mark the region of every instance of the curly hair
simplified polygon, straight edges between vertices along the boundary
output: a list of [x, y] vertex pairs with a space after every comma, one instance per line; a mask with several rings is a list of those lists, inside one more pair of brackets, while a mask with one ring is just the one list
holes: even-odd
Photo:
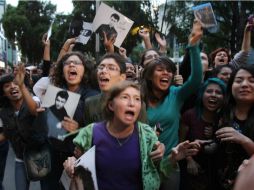
[[76, 52], [71, 52], [64, 55], [58, 62], [53, 72], [55, 73], [52, 76], [51, 81], [54, 85], [58, 87], [62, 87], [67, 86], [66, 80], [63, 73], [64, 63], [69, 57], [74, 55], [78, 57], [81, 60], [85, 70], [84, 75], [80, 84], [85, 86], [87, 85], [91, 86], [92, 81], [91, 77], [92, 79], [93, 72], [95, 68], [95, 66], [92, 61], [88, 60], [81, 52], [78, 52], [74, 51]]

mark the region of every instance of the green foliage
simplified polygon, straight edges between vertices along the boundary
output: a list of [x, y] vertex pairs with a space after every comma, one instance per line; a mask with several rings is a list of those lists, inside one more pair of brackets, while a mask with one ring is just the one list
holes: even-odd
[[55, 13], [56, 7], [50, 3], [41, 2], [37, 1], [19, 1], [18, 7], [13, 7], [8, 5], [5, 13], [2, 19], [3, 27], [5, 31], [5, 34], [8, 40], [13, 44], [16, 40], [21, 51], [23, 56], [28, 58], [29, 62], [36, 63], [40, 62], [42, 55], [43, 46], [42, 48], [41, 37], [46, 32], [50, 24], [51, 16]]
[[206, 30], [204, 31], [203, 44], [204, 42], [205, 51], [209, 53], [213, 50], [218, 47], [225, 47], [230, 49], [233, 55], [240, 50], [243, 37], [243, 32], [245, 27], [246, 21], [249, 15], [254, 13], [254, 1], [190, 1], [169, 1], [168, 4], [167, 12], [165, 20], [167, 25], [171, 27], [169, 36], [176, 35], [178, 43], [186, 43], [194, 17], [191, 7], [199, 4], [203, 4], [209, 2], [211, 3], [215, 16], [218, 23], [218, 31], [215, 33], [211, 33]]

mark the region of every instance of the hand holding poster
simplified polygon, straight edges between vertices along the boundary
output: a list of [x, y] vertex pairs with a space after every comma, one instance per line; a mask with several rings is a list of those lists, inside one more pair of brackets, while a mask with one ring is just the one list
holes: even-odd
[[204, 28], [211, 28], [216, 26], [217, 24], [217, 22], [214, 15], [212, 7], [210, 3], [205, 3], [207, 4], [203, 4], [193, 7], [192, 8], [193, 12], [194, 10], [194, 14], [195, 18], [199, 20]]
[[48, 128], [48, 136], [51, 137], [61, 140], [62, 140], [62, 136], [67, 134], [68, 133], [63, 126], [62, 121], [68, 122], [72, 120], [73, 117], [79, 102], [80, 95], [51, 85], [49, 85], [47, 89], [46, 93], [42, 101], [42, 107], [46, 108], [46, 110], [42, 113], [44, 114], [39, 114], [38, 117], [41, 117], [41, 123], [45, 122], [47, 124], [45, 124]]
[[114, 45], [120, 48], [122, 43], [127, 35], [130, 29], [134, 22], [117, 11], [113, 9], [107, 5], [103, 3], [102, 2], [99, 8], [93, 21], [92, 27], [94, 32], [99, 33], [100, 37], [104, 39], [104, 33], [105, 33], [108, 40], [112, 39], [116, 39]]
[[47, 33], [47, 39], [46, 40], [48, 41], [52, 34], [52, 26], [54, 22], [54, 20], [52, 21]]
[[82, 189], [89, 190], [98, 190], [95, 162], [95, 145], [91, 148], [82, 155], [75, 163], [75, 169], [74, 176], [71, 180], [64, 170], [61, 179], [62, 185], [64, 186], [65, 190], [72, 190], [76, 189], [78, 190]]

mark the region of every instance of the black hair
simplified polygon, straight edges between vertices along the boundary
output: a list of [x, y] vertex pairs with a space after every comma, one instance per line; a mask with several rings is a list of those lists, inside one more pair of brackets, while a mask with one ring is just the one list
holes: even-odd
[[12, 82], [14, 79], [14, 75], [12, 74], [6, 74], [0, 77], [0, 96], [3, 96], [3, 87], [5, 83]]
[[217, 77], [217, 76], [221, 71], [224, 67], [231, 69], [233, 71], [234, 68], [230, 65], [228, 64], [224, 64], [226, 65], [219, 65], [212, 70], [212, 75], [213, 77]]
[[69, 95], [67, 91], [65, 90], [60, 90], [62, 91], [58, 91], [56, 95], [56, 98], [59, 96], [62, 98], [67, 100], [69, 97]]
[[8, 98], [4, 96], [3, 88], [4, 84], [11, 82], [14, 80], [14, 75], [12, 74], [6, 74], [0, 77], [0, 107], [1, 107], [5, 106], [9, 104], [9, 100]]
[[125, 60], [123, 57], [116, 53], [108, 53], [104, 55], [99, 61], [97, 65], [101, 65], [99, 64], [105, 59], [111, 58], [115, 60], [115, 61], [118, 65], [120, 69], [120, 72], [121, 74], [126, 73], [126, 69]]
[[66, 54], [59, 60], [54, 69], [54, 74], [52, 75], [51, 82], [56, 86], [62, 88], [67, 86], [66, 80], [65, 79], [63, 75], [64, 62], [71, 56], [75, 55], [78, 56], [82, 63], [85, 69], [85, 71], [84, 75], [80, 84], [80, 86], [91, 86], [92, 82], [92, 78], [94, 67], [94, 65], [91, 60], [89, 60], [80, 52], [74, 52], [74, 51]]
[[109, 17], [114, 17], [118, 22], [120, 20], [120, 16], [118, 14], [114, 13]]
[[[226, 98], [225, 107], [223, 111], [224, 114], [223, 114], [221, 126], [226, 126], [231, 125], [234, 118], [234, 112], [233, 112], [236, 105], [236, 102], [234, 96], [233, 98], [232, 90], [232, 86], [234, 82], [235, 78], [235, 77], [239, 71], [240, 70], [244, 70], [248, 72], [254, 77], [254, 65], [249, 65], [245, 64], [247, 65], [241, 65], [238, 69], [234, 70], [233, 71], [231, 75], [227, 85]], [[245, 129], [247, 129], [242, 133], [252, 139], [253, 138], [254, 138], [254, 114], [254, 104], [253, 102], [251, 109], [249, 110], [247, 118], [245, 124], [246, 125]]]

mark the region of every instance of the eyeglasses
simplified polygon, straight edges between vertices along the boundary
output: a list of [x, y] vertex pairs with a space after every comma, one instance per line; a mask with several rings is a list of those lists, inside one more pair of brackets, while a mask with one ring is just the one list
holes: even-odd
[[120, 69], [115, 65], [99, 65], [97, 68], [98, 71], [103, 71], [104, 69], [105, 67], [107, 71], [119, 71]]
[[68, 60], [70, 61], [66, 61], [62, 64], [65, 66], [67, 66], [71, 64], [72, 63], [75, 65], [82, 65], [82, 62], [73, 60]]

